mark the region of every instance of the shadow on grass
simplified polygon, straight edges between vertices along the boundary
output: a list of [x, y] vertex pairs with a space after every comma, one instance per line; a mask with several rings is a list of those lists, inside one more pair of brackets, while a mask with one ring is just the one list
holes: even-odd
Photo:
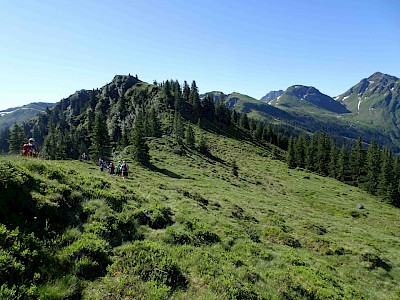
[[154, 172], [157, 172], [163, 174], [172, 178], [180, 179], [184, 178], [183, 177], [171, 171], [164, 168], [163, 169], [159, 168], [151, 163], [145, 166], [150, 170]]

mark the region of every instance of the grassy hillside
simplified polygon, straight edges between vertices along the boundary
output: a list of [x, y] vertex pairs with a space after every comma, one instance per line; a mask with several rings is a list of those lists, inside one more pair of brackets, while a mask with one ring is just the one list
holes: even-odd
[[[22, 294], [21, 298], [60, 299], [361, 299], [396, 299], [400, 297], [399, 219], [400, 211], [353, 187], [300, 170], [288, 170], [284, 163], [271, 159], [269, 151], [247, 142], [241, 142], [206, 132], [212, 155], [205, 156], [192, 149], [181, 156], [171, 152], [173, 142], [166, 138], [150, 140], [152, 167], [146, 168], [130, 163], [130, 178], [126, 180], [100, 172], [95, 164], [76, 161], [46, 161], [7, 156], [0, 158], [0, 220], [5, 225], [0, 225], [0, 283], [3, 298], [12, 298]], [[238, 167], [238, 177], [231, 172], [233, 159]]]

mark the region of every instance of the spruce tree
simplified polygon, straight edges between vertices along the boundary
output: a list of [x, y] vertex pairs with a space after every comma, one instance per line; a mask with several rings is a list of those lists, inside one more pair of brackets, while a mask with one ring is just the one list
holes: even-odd
[[360, 186], [364, 178], [363, 179], [364, 172], [365, 154], [364, 154], [362, 145], [362, 141], [361, 137], [359, 137], [356, 142], [351, 149], [350, 154], [349, 162], [350, 166], [350, 172], [352, 183], [352, 184], [356, 186]]
[[256, 127], [252, 134], [254, 138], [258, 140], [262, 140], [262, 136], [264, 127], [262, 123], [260, 122], [259, 121], [256, 125]]
[[14, 126], [11, 131], [10, 133], [9, 140], [9, 147], [10, 153], [16, 154], [21, 152], [22, 147], [25, 142], [26, 144], [26, 139], [23, 128], [17, 124], [14, 124]]
[[286, 154], [286, 161], [289, 168], [294, 168], [296, 167], [295, 152], [295, 138], [292, 136], [289, 137], [288, 148]]
[[365, 189], [370, 193], [374, 195], [377, 193], [378, 184], [378, 180], [380, 172], [380, 149], [376, 142], [373, 140], [369, 146], [367, 150], [366, 157], [366, 170]]
[[193, 148], [195, 145], [195, 135], [191, 125], [189, 123], [185, 131], [185, 145], [189, 148]]
[[397, 186], [394, 182], [393, 166], [392, 161], [392, 154], [389, 148], [386, 147], [381, 150], [381, 168], [379, 176], [378, 191], [379, 195], [381, 195], [386, 201], [392, 202], [395, 198]]
[[149, 163], [150, 159], [149, 148], [146, 142], [144, 134], [143, 121], [143, 114], [140, 110], [136, 115], [132, 132], [131, 139], [133, 159], [139, 163], [145, 165]]
[[238, 114], [235, 109], [233, 109], [231, 115], [231, 124], [233, 125], [237, 125], [238, 123]]
[[161, 137], [161, 123], [157, 115], [156, 110], [153, 106], [150, 110], [147, 120], [147, 126], [148, 136], [155, 137]]
[[331, 145], [331, 147], [329, 157], [330, 159], [328, 167], [328, 176], [332, 178], [337, 178], [338, 172], [338, 163], [339, 151], [337, 147], [333, 142]]
[[108, 129], [106, 123], [106, 119], [99, 109], [95, 114], [94, 124], [93, 129], [91, 135], [91, 145], [89, 149], [92, 159], [96, 160], [100, 158], [104, 160], [108, 160], [110, 158], [111, 154], [110, 138], [108, 134]]
[[298, 139], [295, 145], [295, 157], [296, 165], [301, 168], [305, 168], [306, 153], [307, 141], [307, 137], [305, 133], [303, 133]]
[[193, 79], [192, 84], [190, 90], [189, 99], [189, 103], [192, 105], [194, 114], [197, 115], [199, 115], [201, 107], [201, 104], [197, 86], [195, 81]]
[[316, 171], [317, 171], [317, 160], [316, 160], [318, 148], [318, 139], [316, 135], [311, 136], [311, 140], [306, 150], [306, 159], [305, 166], [306, 164], [306, 169], [313, 172]]
[[179, 146], [183, 146], [184, 130], [183, 121], [180, 113], [176, 111], [174, 117], [174, 124], [173, 128], [175, 141]]
[[240, 117], [239, 126], [244, 129], [250, 129], [249, 125], [249, 121], [248, 117], [246, 113], [242, 113]]
[[337, 172], [336, 179], [338, 179], [340, 181], [345, 182], [347, 179], [347, 171], [348, 155], [345, 146], [342, 146], [341, 150], [340, 150], [337, 162]]
[[200, 136], [198, 144], [198, 148], [199, 152], [205, 154], [209, 154], [209, 148], [207, 140], [203, 133]]

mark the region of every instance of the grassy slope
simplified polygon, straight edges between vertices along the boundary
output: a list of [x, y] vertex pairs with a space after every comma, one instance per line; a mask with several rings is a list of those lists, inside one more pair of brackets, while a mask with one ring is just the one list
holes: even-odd
[[[172, 289], [168, 287], [151, 283], [140, 285], [129, 281], [129, 271], [119, 265], [109, 270], [104, 278], [82, 284], [84, 298], [103, 299], [107, 294], [122, 297], [134, 296], [146, 298], [203, 299], [362, 299], [395, 299], [399, 297], [400, 259], [398, 255], [400, 236], [398, 225], [400, 211], [357, 189], [328, 178], [324, 178], [298, 170], [288, 170], [284, 163], [269, 158], [269, 153], [249, 143], [237, 141], [207, 133], [213, 157], [208, 157], [189, 151], [185, 157], [171, 154], [169, 141], [165, 139], [151, 140], [151, 152], [154, 169], [150, 170], [131, 164], [131, 175], [129, 180], [112, 177], [105, 173], [100, 173], [94, 165], [72, 161], [35, 161], [12, 157], [3, 157], [0, 161], [11, 161], [15, 166], [28, 167], [36, 178], [55, 186], [61, 184], [35, 172], [41, 168], [28, 166], [44, 164], [44, 170], [60, 169], [62, 174], [78, 172], [76, 176], [66, 176], [63, 180], [64, 184], [74, 186], [84, 192], [88, 187], [100, 195], [91, 200], [82, 198], [84, 207], [94, 207], [93, 201], [101, 202], [102, 196], [96, 189], [105, 186], [107, 191], [116, 194], [126, 193], [130, 195], [123, 207], [122, 214], [158, 205], [171, 208], [173, 213], [173, 223], [166, 228], [154, 229], [142, 224], [140, 230], [145, 240], [153, 241], [153, 246], [163, 251], [180, 269], [187, 282], [183, 287]], [[63, 281], [41, 286], [42, 295], [54, 290], [61, 295], [64, 290], [79, 290], [75, 276]], [[239, 178], [233, 176], [229, 162], [235, 159], [239, 168]], [[115, 254], [131, 251], [128, 245], [113, 248]], [[95, 218], [89, 217], [85, 226], [77, 226], [78, 231], [84, 232]], [[186, 245], [181, 243], [185, 235], [191, 237]], [[357, 203], [362, 203], [366, 209], [356, 209]], [[59, 248], [57, 257], [61, 257], [65, 250]]]

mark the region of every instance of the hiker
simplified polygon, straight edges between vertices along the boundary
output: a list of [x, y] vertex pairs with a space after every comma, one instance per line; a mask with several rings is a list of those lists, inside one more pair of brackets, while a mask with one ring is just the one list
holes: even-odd
[[116, 167], [116, 175], [119, 176], [121, 175], [121, 161], [119, 161]]
[[115, 167], [113, 163], [114, 162], [110, 162], [109, 166], [108, 167], [109, 173], [112, 175], [116, 174], [115, 173]]
[[88, 159], [88, 155], [84, 152], [82, 155], [82, 159], [83, 161], [87, 161]]
[[33, 138], [29, 138], [28, 143], [27, 143], [23, 145], [22, 152], [23, 156], [37, 157], [37, 149], [34, 143], [35, 143], [35, 140]]
[[123, 179], [127, 179], [128, 178], [128, 174], [129, 168], [127, 163], [125, 162], [127, 161], [123, 161], [122, 165], [121, 166], [121, 170]]
[[99, 167], [100, 171], [103, 171], [104, 167], [104, 162], [100, 157], [99, 162]]

